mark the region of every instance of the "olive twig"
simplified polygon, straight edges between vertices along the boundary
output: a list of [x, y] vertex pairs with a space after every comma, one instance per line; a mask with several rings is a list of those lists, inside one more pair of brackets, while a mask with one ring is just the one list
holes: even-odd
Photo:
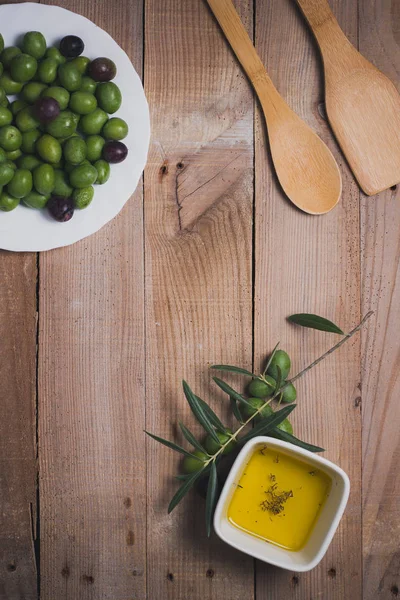
[[336, 344], [289, 380], [274, 393], [272, 397], [257, 409], [255, 407], [255, 412], [232, 434], [227, 442], [222, 444], [218, 451], [208, 460], [204, 464], [204, 469], [219, 456], [226, 448], [228, 444], [237, 439], [238, 434], [267, 406], [278, 396], [282, 394], [283, 390], [289, 386], [290, 384], [304, 376], [307, 372], [316, 366], [350, 339], [353, 335], [359, 331], [367, 320], [374, 314], [373, 311], [369, 311], [355, 328], [348, 333]]

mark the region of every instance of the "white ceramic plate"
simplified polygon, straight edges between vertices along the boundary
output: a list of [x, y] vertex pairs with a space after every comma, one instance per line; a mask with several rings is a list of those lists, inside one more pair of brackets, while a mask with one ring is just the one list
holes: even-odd
[[9, 213], [0, 212], [0, 248], [15, 251], [43, 251], [72, 244], [96, 232], [118, 214], [136, 188], [146, 162], [150, 136], [150, 126], [148, 106], [140, 79], [126, 54], [108, 34], [88, 19], [60, 7], [31, 3], [0, 5], [0, 31], [3, 35], [6, 46], [14, 45], [19, 41], [25, 32], [34, 30], [42, 32], [46, 38], [48, 45], [57, 45], [61, 38], [71, 33], [82, 38], [85, 44], [84, 55], [93, 59], [100, 55], [111, 58], [117, 66], [117, 75], [114, 81], [120, 87], [123, 99], [121, 109], [114, 115], [125, 119], [129, 126], [129, 135], [124, 141], [129, 149], [128, 158], [122, 163], [111, 166], [111, 175], [109, 181], [101, 186], [95, 186], [95, 196], [90, 207], [81, 211], [77, 210], [73, 218], [68, 223], [59, 223], [50, 218], [45, 210], [40, 211], [21, 206]]

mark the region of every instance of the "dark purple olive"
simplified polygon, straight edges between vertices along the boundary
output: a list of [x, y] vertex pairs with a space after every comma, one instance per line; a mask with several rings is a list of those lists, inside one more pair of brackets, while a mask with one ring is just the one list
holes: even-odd
[[105, 160], [109, 163], [119, 163], [125, 160], [128, 153], [128, 149], [125, 144], [119, 141], [107, 141], [103, 147], [102, 155], [104, 160]]
[[115, 63], [110, 59], [103, 57], [99, 57], [94, 60], [89, 64], [88, 69], [88, 75], [94, 80], [99, 82], [110, 81], [116, 76], [117, 70]]
[[59, 196], [52, 196], [47, 203], [47, 207], [50, 214], [54, 219], [60, 222], [67, 222], [73, 217], [74, 213], [74, 203], [72, 198]]
[[59, 116], [60, 111], [60, 107], [58, 101], [51, 97], [44, 97], [37, 99], [34, 105], [34, 114], [38, 120], [42, 123], [49, 123]]
[[84, 49], [84, 43], [82, 39], [77, 36], [73, 35], [68, 35], [63, 38], [60, 43], [60, 51], [63, 56], [69, 58], [73, 58], [77, 57], [81, 55]]

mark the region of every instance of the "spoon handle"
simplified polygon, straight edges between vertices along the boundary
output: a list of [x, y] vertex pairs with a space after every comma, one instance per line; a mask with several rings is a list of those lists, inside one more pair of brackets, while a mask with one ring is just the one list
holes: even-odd
[[207, 0], [209, 5], [239, 61], [251, 82], [258, 96], [267, 119], [269, 114], [276, 116], [279, 108], [279, 113], [285, 106], [290, 111], [285, 102], [276, 89], [267, 73], [263, 64], [255, 49], [253, 44], [231, 0]]
[[334, 63], [337, 62], [337, 51], [344, 58], [354, 52], [354, 48], [340, 27], [334, 15], [331, 10], [327, 0], [297, 0], [297, 1], [317, 40], [325, 61]]

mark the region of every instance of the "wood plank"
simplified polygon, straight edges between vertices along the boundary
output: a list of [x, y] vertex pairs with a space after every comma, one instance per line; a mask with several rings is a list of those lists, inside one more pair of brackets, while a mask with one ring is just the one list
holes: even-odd
[[[36, 383], [37, 281], [37, 254], [17, 254], [0, 251], [0, 395], [3, 417], [0, 423], [0, 566], [0, 599], [23, 598], [30, 600], [37, 600], [37, 571], [35, 547], [37, 543], [37, 508]], [[0, 0], [0, 4], [16, 3], [16, 0]], [[2, 30], [8, 44], [6, 31]]]
[[0, 393], [2, 412], [0, 423], [0, 561], [0, 600], [23, 598], [33, 600], [37, 599], [36, 562], [34, 545], [36, 534], [36, 486], [37, 474], [36, 451], [36, 290], [37, 268], [35, 254], [16, 254], [0, 251]]
[[[373, 308], [375, 315], [363, 337], [363, 512], [364, 600], [396, 598], [400, 592], [400, 479], [399, 475], [400, 437], [398, 424], [400, 420], [400, 385], [399, 366], [400, 280], [399, 276], [400, 242], [399, 185], [396, 190], [390, 190], [373, 198], [362, 198], [361, 207], [362, 254], [362, 296], [363, 310]], [[361, 52], [394, 81], [399, 90], [400, 56], [400, 3], [381, 3], [370, 0], [364, 0], [360, 5], [359, 39]]]
[[[335, 343], [335, 336], [294, 327], [285, 322], [286, 316], [298, 312], [314, 312], [332, 319], [348, 329], [358, 321], [360, 301], [359, 286], [359, 241], [358, 190], [333, 140], [326, 122], [322, 117], [322, 70], [316, 47], [293, 0], [272, 0], [267, 3], [259, 1], [256, 5], [256, 46], [273, 80], [292, 108], [318, 132], [334, 152], [342, 171], [344, 190], [341, 203], [328, 215], [321, 217], [308, 216], [295, 210], [278, 189], [268, 152], [264, 124], [258, 115], [256, 123], [256, 179], [255, 352], [255, 368], [260, 366], [265, 356], [279, 340], [292, 357], [294, 374]], [[361, 599], [361, 534], [360, 491], [361, 418], [359, 404], [360, 338], [344, 347], [298, 383], [298, 407], [293, 419], [296, 434], [326, 448], [325, 456], [336, 462], [348, 472], [352, 483], [352, 492], [345, 516], [326, 556], [320, 565], [310, 573], [300, 574], [282, 571], [258, 563], [256, 571], [256, 594], [258, 599], [294, 597], [298, 600], [322, 597], [326, 600]], [[352, 42], [357, 40], [357, 7], [354, 2], [341, 0], [330, 4]]]
[[[145, 88], [150, 103], [153, 136], [145, 179], [146, 269], [146, 331], [147, 355], [146, 386], [148, 430], [170, 439], [176, 436], [176, 423], [179, 418], [196, 428], [182, 392], [181, 381], [184, 377], [199, 394], [210, 400], [211, 390], [207, 366], [218, 361], [251, 366], [251, 305], [253, 106], [250, 89], [207, 6], [197, 0], [146, 0], [146, 31]], [[177, 487], [172, 475], [177, 473], [179, 457], [148, 439], [148, 598], [205, 600], [218, 597], [246, 600], [253, 598], [253, 561], [215, 539], [207, 540], [205, 533], [204, 502], [193, 493], [168, 517], [167, 505]], [[247, 27], [252, 28], [252, 2], [241, 0], [236, 4]], [[214, 404], [223, 413], [228, 401], [213, 390]]]
[[[71, 247], [41, 255], [40, 278], [39, 426], [41, 533], [41, 597], [45, 600], [77, 598], [81, 599], [123, 600], [146, 597], [145, 555], [146, 495], [143, 433], [145, 416], [144, 393], [144, 322], [143, 223], [142, 190], [140, 184], [137, 192], [116, 219], [95, 235]], [[142, 2], [129, 3], [124, 0], [117, 0], [112, 3], [77, 0], [70, 0], [62, 5], [86, 16], [108, 31], [131, 57], [137, 71], [141, 73], [143, 32]]]

